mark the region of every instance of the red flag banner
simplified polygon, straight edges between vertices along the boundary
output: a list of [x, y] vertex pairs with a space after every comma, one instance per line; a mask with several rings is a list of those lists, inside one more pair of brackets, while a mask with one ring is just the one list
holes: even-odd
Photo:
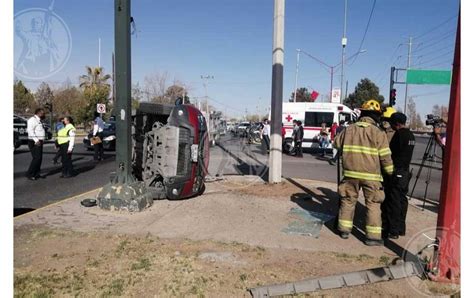
[[313, 101], [317, 101], [316, 100], [319, 95], [320, 94], [316, 91], [313, 91], [311, 94], [311, 98]]

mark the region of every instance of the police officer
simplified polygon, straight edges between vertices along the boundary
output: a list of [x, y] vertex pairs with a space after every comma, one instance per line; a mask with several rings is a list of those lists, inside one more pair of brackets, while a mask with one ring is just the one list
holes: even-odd
[[415, 144], [415, 138], [413, 134], [409, 129], [405, 127], [407, 117], [402, 113], [397, 112], [391, 115], [390, 122], [395, 133], [390, 143], [390, 149], [392, 153], [392, 157], [394, 166], [394, 171], [387, 190], [387, 195], [382, 207], [384, 222], [384, 236], [393, 239], [397, 239], [401, 236], [405, 236], [406, 228], [405, 222], [408, 205], [407, 195], [410, 176], [409, 167], [412, 157]]
[[361, 116], [359, 121], [349, 126], [336, 136], [335, 147], [342, 152], [343, 179], [338, 190], [341, 197], [338, 221], [338, 228], [341, 238], [347, 239], [352, 229], [355, 208], [358, 200], [359, 190], [363, 190], [367, 209], [366, 220], [366, 236], [365, 245], [383, 245], [382, 236], [382, 222], [380, 205], [384, 199], [382, 171], [391, 176], [393, 167], [390, 150], [386, 135], [378, 126], [382, 112], [379, 101], [369, 100], [361, 106]]
[[72, 152], [74, 147], [75, 137], [75, 128], [73, 124], [73, 119], [69, 116], [63, 118], [65, 127], [58, 131], [58, 136], [57, 141], [59, 145], [62, 159], [62, 173], [61, 178], [70, 178], [74, 176], [73, 168], [72, 163]]
[[40, 173], [42, 161], [43, 149], [43, 145], [45, 138], [45, 132], [42, 121], [45, 119], [45, 112], [43, 108], [39, 108], [35, 110], [35, 115], [28, 119], [27, 124], [28, 142], [28, 146], [32, 155], [32, 159], [26, 175], [29, 180], [36, 180], [39, 178], [44, 178]]

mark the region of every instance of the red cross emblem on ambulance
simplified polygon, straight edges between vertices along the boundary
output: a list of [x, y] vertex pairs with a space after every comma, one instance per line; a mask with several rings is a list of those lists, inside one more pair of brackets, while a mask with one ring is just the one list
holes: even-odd
[[286, 122], [292, 122], [290, 121], [294, 118], [290, 117], [292, 116], [288, 114], [286, 118], [284, 118], [288, 121]]

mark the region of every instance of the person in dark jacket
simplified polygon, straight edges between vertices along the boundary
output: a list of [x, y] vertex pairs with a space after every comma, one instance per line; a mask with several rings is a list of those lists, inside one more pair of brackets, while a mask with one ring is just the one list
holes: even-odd
[[398, 112], [391, 115], [390, 119], [390, 123], [395, 132], [391, 140], [390, 145], [391, 156], [393, 161], [394, 169], [393, 175], [386, 185], [385, 193], [386, 197], [381, 207], [382, 211], [383, 227], [383, 236], [393, 239], [397, 239], [401, 236], [404, 236], [406, 232], [406, 226], [405, 222], [408, 206], [408, 201], [406, 195], [408, 191], [409, 182], [411, 177], [409, 170], [415, 144], [415, 138], [412, 132], [405, 126], [407, 118], [403, 113]]
[[302, 125], [302, 122], [298, 120], [297, 123], [297, 130], [295, 136], [295, 156], [300, 158], [303, 157], [302, 148], [302, 143], [304, 135], [304, 129]]

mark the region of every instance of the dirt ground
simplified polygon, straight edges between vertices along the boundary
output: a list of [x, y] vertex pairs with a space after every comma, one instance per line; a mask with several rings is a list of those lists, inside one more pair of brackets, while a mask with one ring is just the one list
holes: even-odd
[[[114, 296], [137, 297], [173, 297], [177, 296], [218, 297], [250, 297], [248, 289], [256, 286], [288, 282], [315, 277], [320, 277], [388, 265], [397, 256], [384, 248], [368, 248], [354, 237], [349, 241], [341, 240], [328, 229], [323, 230], [319, 239], [308, 237], [282, 234], [281, 227], [289, 220], [271, 221], [273, 216], [284, 216], [290, 207], [295, 206], [295, 194], [309, 196], [303, 200], [322, 194], [309, 181], [287, 182], [277, 186], [258, 183], [250, 187], [237, 187], [246, 184], [239, 181], [224, 181], [210, 184], [207, 191], [202, 197], [179, 202], [156, 201], [150, 210], [137, 215], [118, 213], [106, 216], [101, 209], [75, 207], [81, 198], [77, 198], [23, 217], [15, 221], [14, 240], [14, 283], [15, 297], [45, 297], [54, 296], [105, 297]], [[415, 288], [428, 288], [432, 294], [441, 295], [451, 293], [451, 288], [421, 280], [415, 278], [350, 288], [321, 291], [307, 296], [315, 297], [422, 296]], [[265, 226], [261, 233], [267, 233], [269, 239], [252, 238], [249, 234], [256, 233], [264, 221], [269, 221], [275, 227]], [[183, 215], [188, 213], [190, 218], [201, 215], [205, 221], [196, 221], [197, 228], [190, 228], [191, 222]], [[225, 218], [248, 213], [240, 228], [236, 222]], [[217, 233], [221, 230], [228, 231], [226, 225], [235, 226], [234, 233]], [[188, 229], [178, 224], [172, 225], [176, 221], [186, 222]], [[416, 210], [411, 210], [415, 219], [421, 219]], [[210, 227], [204, 232], [199, 232], [206, 223]], [[280, 245], [274, 244], [282, 241], [294, 243]], [[267, 215], [260, 223], [257, 218]], [[174, 212], [167, 220], [170, 209]], [[317, 183], [319, 187], [331, 187]], [[98, 226], [91, 218], [97, 218]]]

